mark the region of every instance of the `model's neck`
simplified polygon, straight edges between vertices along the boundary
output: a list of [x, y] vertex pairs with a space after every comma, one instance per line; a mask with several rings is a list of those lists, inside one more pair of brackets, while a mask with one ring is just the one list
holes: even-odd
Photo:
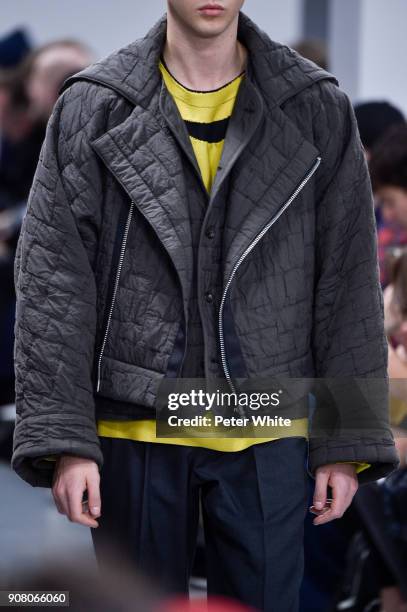
[[237, 40], [237, 21], [232, 23], [228, 29], [213, 38], [200, 37], [186, 29], [168, 14], [166, 40], [163, 50], [163, 56], [167, 66], [176, 79], [190, 89], [203, 90], [215, 89], [232, 80], [245, 69], [247, 52], [246, 48]]

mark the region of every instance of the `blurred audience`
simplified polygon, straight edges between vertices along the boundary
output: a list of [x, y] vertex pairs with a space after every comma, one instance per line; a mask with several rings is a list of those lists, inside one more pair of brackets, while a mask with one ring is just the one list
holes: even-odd
[[0, 39], [0, 71], [10, 68], [13, 68], [20, 63], [31, 49], [32, 45], [28, 33], [23, 29], [15, 29]]
[[356, 104], [354, 108], [362, 143], [364, 147], [368, 161], [371, 156], [371, 150], [385, 133], [393, 126], [404, 122], [404, 116], [400, 110], [386, 101], [373, 101]]
[[373, 189], [377, 205], [380, 209], [382, 220], [382, 224], [378, 226], [379, 260], [383, 288], [389, 283], [389, 255], [393, 247], [407, 246], [407, 123], [403, 122], [390, 126], [371, 149], [369, 165]]
[[12, 267], [16, 237], [20, 222], [16, 220], [14, 209], [24, 197], [30, 185], [30, 176], [27, 177], [24, 185], [20, 175], [29, 175], [33, 164], [27, 164], [25, 146], [19, 146], [29, 135], [32, 125], [28, 115], [28, 102], [23, 83], [16, 76], [16, 70], [30, 51], [31, 47], [27, 36], [23, 30], [16, 30], [0, 40], [0, 282], [1, 286], [0, 299], [0, 405], [14, 401], [14, 375], [12, 359], [12, 349], [13, 339], [12, 330], [14, 322], [14, 291]]
[[369, 164], [373, 189], [382, 211], [383, 218], [388, 222], [407, 229], [407, 122], [389, 128], [372, 150]]
[[384, 291], [384, 307], [386, 332], [389, 344], [389, 360], [388, 371], [390, 380], [391, 400], [391, 421], [393, 425], [400, 457], [401, 467], [407, 467], [407, 248], [394, 250], [390, 274], [390, 282]]
[[90, 48], [80, 41], [68, 39], [61, 39], [46, 44], [34, 50], [22, 65], [21, 69], [26, 86], [27, 95], [30, 102], [30, 113], [35, 121], [47, 122], [58, 96], [58, 92], [64, 80], [73, 74], [81, 70], [91, 63], [94, 59]]
[[1, 288], [0, 311], [0, 405], [14, 402], [13, 344], [14, 340], [14, 316], [15, 304], [13, 268], [15, 250], [20, 229], [46, 129], [47, 122], [57, 98], [59, 88], [68, 76], [86, 67], [93, 59], [89, 48], [79, 41], [67, 39], [54, 41], [30, 51], [22, 34], [9, 36], [6, 41], [0, 42], [0, 87], [0, 280]]
[[304, 57], [312, 61], [319, 66], [324, 69], [328, 70], [328, 51], [326, 46], [324, 42], [316, 39], [305, 39], [297, 42], [292, 48]]

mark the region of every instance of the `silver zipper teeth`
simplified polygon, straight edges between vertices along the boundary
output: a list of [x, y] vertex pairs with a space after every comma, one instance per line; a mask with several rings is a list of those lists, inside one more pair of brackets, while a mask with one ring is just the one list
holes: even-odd
[[311, 169], [299, 185], [291, 196], [279, 210], [276, 214], [267, 224], [245, 250], [235, 264], [225, 287], [220, 304], [218, 322], [220, 347], [222, 364], [225, 376], [233, 392], [235, 393], [235, 388], [232, 382], [226, 358], [223, 329], [223, 309], [227, 293], [238, 268], [247, 256], [261, 239], [264, 235], [299, 194], [314, 174], [321, 162], [321, 158], [319, 156]]
[[100, 388], [101, 374], [101, 363], [102, 359], [108, 336], [111, 321], [118, 288], [126, 247], [127, 239], [134, 207], [134, 202], [131, 202], [131, 204], [127, 219], [124, 233], [121, 248], [115, 281], [114, 289], [111, 303], [105, 332], [102, 345], [99, 356], [98, 363], [98, 375], [96, 392], [98, 392]]

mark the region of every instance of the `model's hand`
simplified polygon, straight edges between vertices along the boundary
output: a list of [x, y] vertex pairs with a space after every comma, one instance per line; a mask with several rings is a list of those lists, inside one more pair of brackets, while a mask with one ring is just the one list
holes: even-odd
[[382, 609], [386, 611], [387, 610], [393, 612], [407, 612], [407, 603], [402, 594], [398, 586], [390, 586], [382, 588], [380, 593], [381, 599]]
[[[100, 479], [98, 465], [92, 460], [67, 455], [63, 455], [58, 458], [55, 469], [52, 489], [52, 493], [58, 510], [61, 514], [65, 514], [71, 521], [90, 527], [98, 527], [98, 523], [95, 519], [100, 516], [101, 510], [100, 487], [99, 489]], [[83, 494], [87, 490], [88, 502], [82, 503]]]
[[[349, 506], [358, 488], [358, 481], [355, 466], [351, 464], [328, 464], [316, 469], [315, 488], [313, 500], [313, 504], [316, 510], [322, 512], [313, 521], [313, 525], [320, 525], [341, 517]], [[327, 500], [327, 489], [328, 485], [331, 487], [333, 495], [332, 502], [328, 508], [324, 510]]]
[[400, 462], [399, 468], [407, 468], [407, 439], [405, 436], [405, 432], [401, 429], [393, 427], [392, 430], [393, 431], [396, 448], [399, 456]]

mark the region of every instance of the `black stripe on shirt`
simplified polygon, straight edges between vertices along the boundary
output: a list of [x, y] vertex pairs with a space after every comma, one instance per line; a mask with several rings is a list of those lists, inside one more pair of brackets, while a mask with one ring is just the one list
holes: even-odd
[[226, 132], [229, 118], [224, 119], [208, 123], [204, 123], [189, 121], [185, 121], [189, 135], [202, 141], [212, 143], [219, 142], [225, 139]]

